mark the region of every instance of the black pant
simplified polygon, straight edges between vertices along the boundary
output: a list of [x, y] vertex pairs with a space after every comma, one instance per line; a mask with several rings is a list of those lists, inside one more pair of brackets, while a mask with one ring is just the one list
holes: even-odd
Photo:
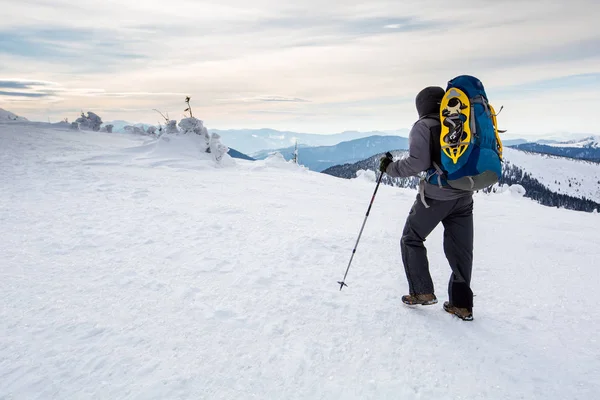
[[444, 251], [453, 273], [450, 278], [448, 288], [449, 300], [451, 304], [457, 307], [472, 309], [473, 303], [473, 294], [470, 286], [473, 255], [473, 199], [471, 195], [454, 200], [445, 201], [426, 199], [427, 204], [431, 207], [426, 208], [418, 196], [407, 218], [401, 241], [401, 249], [403, 262], [409, 285], [410, 294], [425, 294], [434, 293], [434, 287], [429, 270], [429, 265], [424, 241], [441, 221], [444, 227]]

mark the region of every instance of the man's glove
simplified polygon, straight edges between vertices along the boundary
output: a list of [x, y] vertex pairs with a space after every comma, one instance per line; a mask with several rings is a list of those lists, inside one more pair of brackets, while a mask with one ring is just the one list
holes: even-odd
[[393, 158], [392, 154], [388, 152], [385, 156], [380, 159], [380, 169], [379, 167], [380, 172], [385, 173], [387, 169], [388, 166], [393, 162]]

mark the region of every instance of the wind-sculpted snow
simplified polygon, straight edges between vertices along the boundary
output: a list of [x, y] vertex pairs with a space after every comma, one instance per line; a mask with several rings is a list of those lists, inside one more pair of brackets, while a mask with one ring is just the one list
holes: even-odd
[[600, 329], [600, 312], [594, 297], [600, 277], [599, 215], [545, 207], [521, 196], [518, 190], [475, 195], [474, 322], [463, 322], [442, 311], [450, 270], [444, 257], [441, 225], [426, 241], [439, 304], [409, 309], [399, 298], [408, 291], [398, 246], [405, 218], [417, 195], [413, 189], [380, 186], [342, 292], [337, 282], [343, 275], [376, 183], [365, 179], [347, 180], [312, 172], [277, 158], [258, 162], [239, 160], [219, 168], [211, 158], [193, 157], [188, 143], [166, 143], [161, 148], [137, 135], [45, 129], [16, 124], [0, 125], [0, 227], [0, 399], [574, 399], [593, 399], [599, 393], [600, 345], [595, 334]]

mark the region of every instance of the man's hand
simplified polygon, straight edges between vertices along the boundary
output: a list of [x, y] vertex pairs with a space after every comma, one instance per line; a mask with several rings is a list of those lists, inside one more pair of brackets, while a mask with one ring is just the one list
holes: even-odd
[[387, 169], [388, 166], [393, 162], [393, 158], [391, 153], [387, 152], [385, 156], [380, 159], [380, 169], [379, 167], [380, 172], [385, 173]]

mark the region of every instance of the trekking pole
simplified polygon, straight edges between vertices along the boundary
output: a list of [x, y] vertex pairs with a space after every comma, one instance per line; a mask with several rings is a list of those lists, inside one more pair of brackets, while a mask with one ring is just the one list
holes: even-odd
[[[376, 194], [384, 173], [382, 172], [377, 182], [377, 184], [369, 205], [366, 215], [361, 228], [354, 248], [343, 279], [342, 281], [338, 281], [337, 283], [340, 284], [340, 292], [344, 286], [348, 286], [345, 281], [347, 275], [355, 253], [361, 236], [368, 217], [375, 198]], [[393, 159], [392, 153], [387, 152], [385, 156], [391, 160]]]

